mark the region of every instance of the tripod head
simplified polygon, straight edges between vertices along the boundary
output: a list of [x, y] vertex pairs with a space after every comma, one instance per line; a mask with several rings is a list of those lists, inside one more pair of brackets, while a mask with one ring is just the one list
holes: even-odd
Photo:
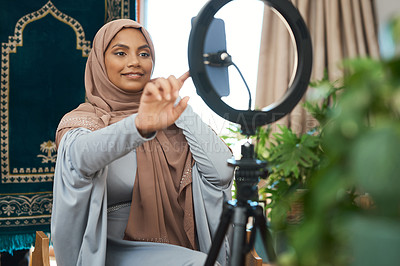
[[267, 162], [256, 159], [254, 153], [254, 145], [247, 142], [241, 146], [241, 153], [242, 157], [241, 160], [229, 159], [227, 164], [237, 167], [235, 174], [235, 178], [237, 189], [237, 198], [238, 204], [242, 205], [247, 204], [248, 201], [258, 201], [258, 185], [260, 178], [266, 178], [267, 176], [266, 165], [267, 167]]

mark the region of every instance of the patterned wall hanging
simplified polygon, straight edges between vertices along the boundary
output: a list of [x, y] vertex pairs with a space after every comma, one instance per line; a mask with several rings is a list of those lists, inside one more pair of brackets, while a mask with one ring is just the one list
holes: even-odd
[[91, 42], [96, 32], [105, 22], [118, 18], [134, 18], [135, 1], [111, 0], [47, 1], [8, 1], [1, 0], [0, 23], [1, 64], [0, 73], [0, 245], [0, 251], [9, 251], [28, 248], [33, 244], [36, 230], [50, 232], [52, 200], [52, 184], [56, 159], [55, 131], [61, 117], [84, 101], [84, 71], [86, 60], [91, 48]]

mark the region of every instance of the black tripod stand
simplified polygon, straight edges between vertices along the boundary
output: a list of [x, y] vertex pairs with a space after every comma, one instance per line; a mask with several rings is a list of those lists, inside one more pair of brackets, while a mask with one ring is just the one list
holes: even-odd
[[[235, 178], [237, 189], [237, 200], [226, 202], [221, 217], [219, 225], [206, 261], [204, 266], [213, 266], [217, 257], [221, 246], [230, 224], [233, 224], [233, 232], [230, 266], [240, 266], [244, 265], [245, 255], [253, 248], [257, 229], [261, 230], [260, 231], [266, 253], [270, 262], [275, 262], [276, 256], [273, 246], [271, 234], [268, 230], [266, 220], [264, 216], [262, 207], [258, 205], [257, 201], [252, 201], [258, 199], [258, 191], [257, 186], [260, 177], [266, 177], [266, 171], [263, 171], [267, 164], [266, 162], [254, 159], [254, 145], [247, 143], [241, 146], [242, 160], [229, 159], [228, 163], [237, 167], [235, 174]], [[246, 242], [246, 226], [249, 217], [253, 217], [254, 221], [251, 231], [250, 241]]]

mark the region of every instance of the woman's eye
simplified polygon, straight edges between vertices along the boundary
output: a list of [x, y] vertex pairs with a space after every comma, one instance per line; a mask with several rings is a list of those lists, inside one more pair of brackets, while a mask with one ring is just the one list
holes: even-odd
[[141, 52], [139, 55], [143, 57], [149, 57], [150, 55], [150, 53], [145, 52]]
[[115, 55], [119, 56], [123, 56], [127, 54], [124, 52], [116, 52]]

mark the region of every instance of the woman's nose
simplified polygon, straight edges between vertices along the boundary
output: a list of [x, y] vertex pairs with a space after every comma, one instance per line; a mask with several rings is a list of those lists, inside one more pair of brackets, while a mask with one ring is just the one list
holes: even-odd
[[135, 67], [139, 65], [140, 63], [138, 56], [134, 55], [130, 55], [132, 56], [129, 56], [128, 67], [132, 66], [136, 66]]

